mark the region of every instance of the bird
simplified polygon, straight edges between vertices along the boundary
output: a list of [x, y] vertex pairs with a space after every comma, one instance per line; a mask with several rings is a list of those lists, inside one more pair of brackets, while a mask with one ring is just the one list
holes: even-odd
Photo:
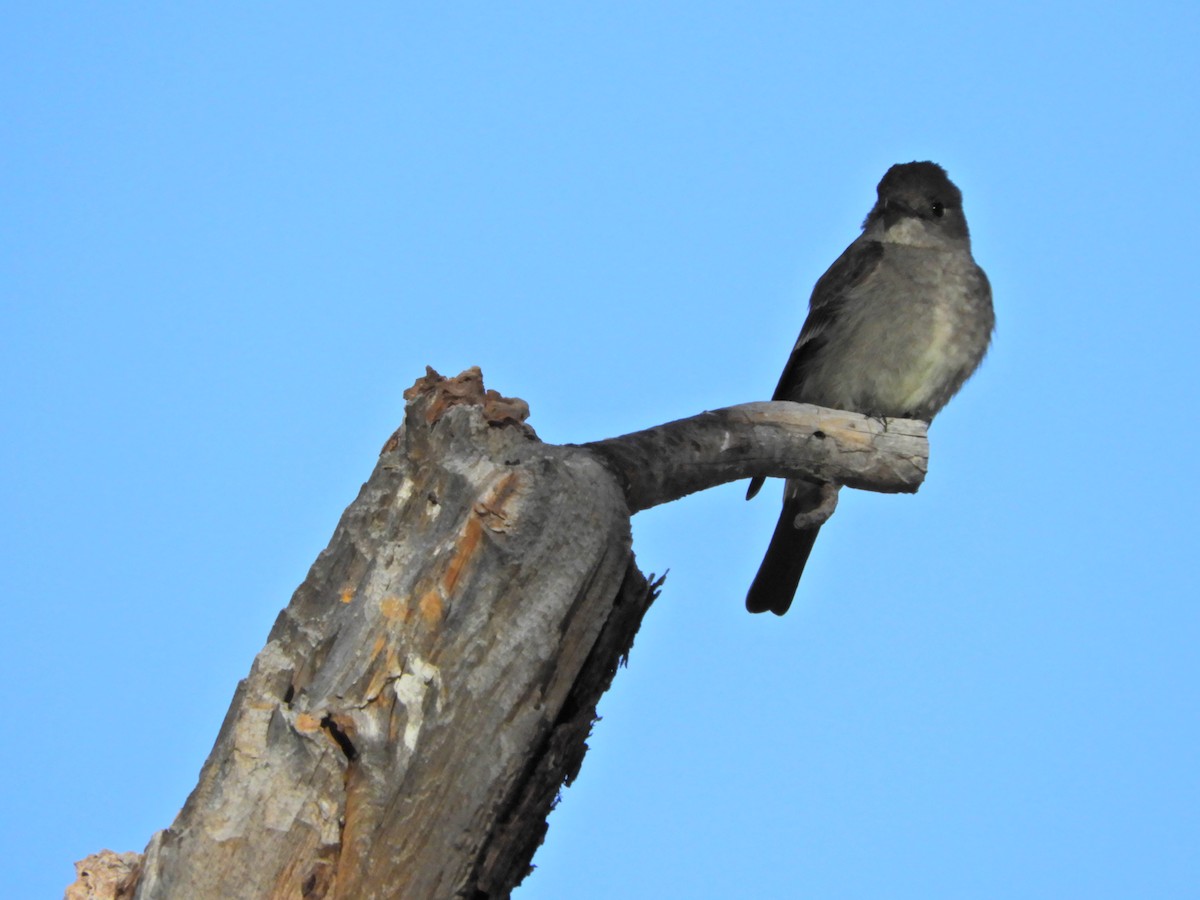
[[[961, 193], [938, 163], [914, 161], [891, 166], [877, 185], [877, 200], [864, 220], [861, 233], [818, 280], [811, 295], [808, 314], [771, 399], [808, 403], [879, 417], [902, 417], [931, 421], [977, 369], [988, 350], [995, 324], [989, 279], [973, 258]], [[781, 616], [789, 609], [820, 527], [835, 505], [838, 487], [793, 477], [785, 481], [783, 509], [761, 565], [746, 597], [746, 608], [753, 613], [769, 611]], [[765, 479], [756, 476], [747, 490], [747, 500], [757, 494]]]

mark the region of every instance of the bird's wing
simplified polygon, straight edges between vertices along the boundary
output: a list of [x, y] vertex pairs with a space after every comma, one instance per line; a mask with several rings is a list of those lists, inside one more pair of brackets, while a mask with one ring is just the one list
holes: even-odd
[[[790, 400], [795, 398], [801, 390], [808, 369], [825, 344], [827, 331], [831, 323], [836, 320], [847, 298], [872, 276], [884, 255], [884, 246], [879, 242], [860, 239], [850, 245], [819, 279], [812, 293], [809, 312], [792, 352], [785, 366], [771, 400]], [[765, 480], [761, 476], [750, 480], [746, 496], [749, 500], [760, 490]]]
[[825, 344], [829, 327], [838, 317], [848, 297], [873, 275], [884, 254], [883, 244], [877, 241], [860, 240], [851, 244], [819, 279], [812, 294], [809, 313], [773, 395], [772, 400], [793, 399], [803, 386], [807, 370]]

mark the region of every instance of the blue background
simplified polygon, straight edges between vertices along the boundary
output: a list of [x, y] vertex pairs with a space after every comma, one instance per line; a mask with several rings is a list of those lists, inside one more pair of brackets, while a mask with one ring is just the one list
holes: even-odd
[[1200, 617], [1195, 559], [1197, 343], [1198, 7], [1181, 3], [790, 3], [208, 4], [151, 9], [132, 4], [5, 4], [0, 32], [0, 300], [0, 487], [7, 638], [1, 660], [8, 737], [0, 744], [7, 896], [59, 897], [76, 859], [105, 847], [137, 850], [172, 819], [193, 785], [236, 685], [402, 415], [402, 392], [430, 364], [447, 375], [479, 364], [489, 387], [527, 399], [543, 440], [578, 443], [769, 395], [802, 321], [811, 285], [856, 233], [888, 165], [917, 158], [941, 161], [964, 192], [978, 259], [991, 276], [1000, 324], [986, 364], [933, 426], [931, 474], [916, 498], [848, 493], [817, 546], [797, 604], [786, 618], [747, 616], [741, 602], [777, 515], [776, 486], [750, 504], [732, 484], [635, 517], [635, 550], [643, 570], [671, 574], [609, 696], [578, 783], [566, 792], [519, 899], [628, 897], [1019, 898], [1200, 896]]

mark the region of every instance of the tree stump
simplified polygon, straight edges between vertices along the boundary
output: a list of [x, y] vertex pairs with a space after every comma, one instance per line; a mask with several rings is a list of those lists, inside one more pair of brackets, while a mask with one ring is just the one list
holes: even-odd
[[387, 443], [373, 471], [274, 627], [236, 694], [194, 791], [171, 827], [155, 835], [144, 853], [135, 898], [307, 898], [506, 898], [528, 871], [558, 792], [579, 770], [599, 699], [610, 683], [660, 585], [636, 569], [630, 539], [630, 513], [736, 478], [798, 475], [885, 491], [915, 491], [924, 476], [927, 454], [923, 422], [881, 420], [784, 402], [745, 404], [581, 447], [545, 445], [525, 423], [527, 405], [484, 389], [478, 368], [448, 380], [431, 370], [408, 391], [405, 423]]

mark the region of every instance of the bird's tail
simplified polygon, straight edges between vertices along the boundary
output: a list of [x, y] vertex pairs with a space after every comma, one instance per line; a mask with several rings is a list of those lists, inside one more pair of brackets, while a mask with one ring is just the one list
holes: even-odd
[[807, 511], [812, 503], [803, 498], [786, 497], [780, 517], [762, 563], [746, 597], [746, 609], [752, 613], [769, 611], [782, 616], [790, 606], [819, 530], [821, 526], [796, 528], [794, 524], [796, 516]]

